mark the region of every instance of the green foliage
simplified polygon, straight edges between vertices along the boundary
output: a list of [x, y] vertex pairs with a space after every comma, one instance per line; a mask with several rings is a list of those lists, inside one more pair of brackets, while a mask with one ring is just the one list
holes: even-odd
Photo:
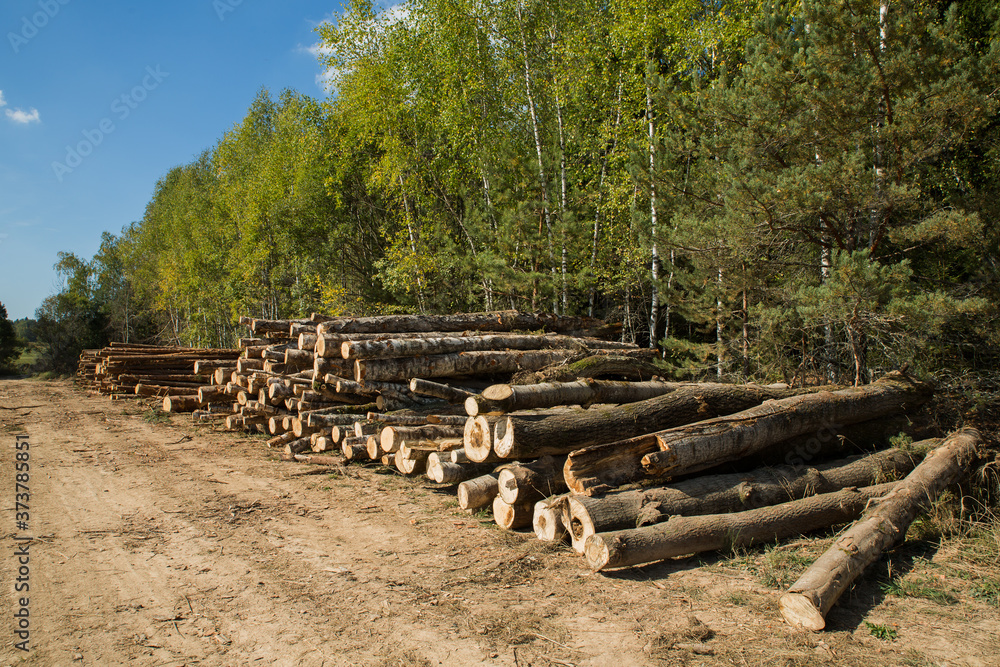
[[890, 4], [883, 20], [875, 4], [801, 2], [617, 0], [612, 2], [413, 0], [401, 11], [380, 11], [369, 0], [355, 0], [317, 30], [331, 96], [322, 102], [293, 91], [259, 92], [244, 117], [193, 162], [175, 167], [161, 178], [141, 220], [105, 237], [93, 261], [65, 267], [70, 278], [39, 324], [62, 350], [51, 323], [76, 317], [81, 331], [105, 330], [113, 339], [211, 345], [233, 344], [239, 316], [300, 317], [314, 311], [340, 315], [516, 308], [594, 315], [622, 323], [625, 340], [661, 339], [665, 359], [677, 377], [858, 382], [908, 362], [918, 373], [937, 373], [945, 364], [983, 372], [1000, 358], [1000, 328], [996, 327], [1000, 230], [1000, 120], [996, 96], [998, 13], [991, 2]]
[[894, 641], [898, 636], [898, 631], [886, 625], [872, 623], [868, 621], [863, 621], [869, 630], [871, 635], [876, 638], [885, 641]]
[[940, 583], [927, 579], [903, 579], [897, 578], [883, 584], [882, 589], [885, 594], [906, 597], [913, 597], [926, 599], [941, 604], [955, 604], [958, 600], [954, 594], [941, 588]]
[[75, 372], [81, 350], [104, 347], [108, 340], [106, 327], [107, 319], [95, 294], [95, 284], [92, 266], [71, 253], [59, 252], [59, 262], [54, 266], [65, 283], [62, 291], [45, 299], [35, 313], [37, 339], [43, 350], [41, 361], [43, 370], [66, 374]]
[[0, 302], [0, 374], [9, 373], [13, 370], [13, 362], [20, 354], [25, 344], [17, 335], [14, 324], [8, 319], [6, 307]]

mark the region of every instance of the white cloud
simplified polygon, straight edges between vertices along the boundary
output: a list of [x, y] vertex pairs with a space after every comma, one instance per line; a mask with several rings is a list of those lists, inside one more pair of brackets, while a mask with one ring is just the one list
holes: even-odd
[[33, 108], [29, 111], [25, 111], [19, 108], [14, 110], [8, 109], [4, 110], [9, 119], [16, 123], [23, 124], [29, 124], [35, 122], [40, 122], [40, 115], [37, 109]]
[[[13, 109], [4, 109], [7, 118], [16, 123], [23, 124], [28, 124], [34, 122], [40, 122], [40, 115], [37, 109], [33, 108], [29, 111], [25, 111], [19, 108]], [[3, 91], [0, 89], [0, 107], [5, 107], [7, 103], [3, 95]]]

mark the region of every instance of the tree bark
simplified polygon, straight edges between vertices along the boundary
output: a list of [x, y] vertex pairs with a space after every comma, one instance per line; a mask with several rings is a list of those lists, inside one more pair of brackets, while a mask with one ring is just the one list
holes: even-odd
[[379, 438], [382, 451], [386, 453], [394, 453], [407, 441], [425, 440], [451, 438], [463, 438], [464, 427], [447, 425], [425, 425], [423, 426], [386, 426], [381, 430]]
[[440, 484], [457, 484], [478, 477], [491, 471], [495, 464], [490, 463], [458, 463], [450, 460], [451, 451], [445, 452], [434, 452], [429, 455], [427, 461], [427, 476], [433, 481]]
[[519, 373], [514, 379], [520, 384], [527, 384], [547, 382], [570, 382], [585, 378], [626, 379], [636, 381], [650, 380], [661, 375], [663, 370], [645, 359], [629, 355], [634, 352], [644, 356], [656, 355], [656, 350], [645, 349], [641, 350], [627, 350], [607, 351], [587, 357], [578, 361], [548, 367], [539, 371]]
[[511, 310], [448, 315], [394, 315], [352, 318], [341, 318], [323, 323], [322, 330], [324, 334], [382, 333], [405, 332], [460, 332], [469, 330], [501, 332], [506, 331], [528, 331], [543, 330], [574, 335], [613, 336], [618, 329], [597, 319], [586, 317], [561, 317], [556, 315], [523, 313]]
[[168, 396], [163, 399], [162, 409], [166, 412], [174, 413], [185, 412], [192, 412], [202, 406], [197, 395], [187, 395], [183, 396]]
[[498, 472], [492, 472], [458, 484], [457, 495], [460, 508], [466, 510], [474, 511], [490, 505], [498, 493]]
[[471, 397], [476, 395], [472, 392], [445, 384], [430, 381], [418, 378], [412, 378], [409, 383], [409, 390], [414, 394], [442, 399], [452, 404], [463, 404]]
[[408, 338], [362, 341], [345, 341], [340, 348], [344, 359], [392, 358], [446, 354], [473, 351], [534, 350], [551, 349], [571, 349], [581, 353], [591, 349], [628, 349], [637, 347], [630, 344], [605, 341], [600, 339], [555, 335], [496, 334], [490, 335], [441, 337], [437, 338]]
[[494, 497], [492, 506], [494, 518], [498, 526], [507, 530], [515, 530], [532, 525], [534, 503], [522, 503], [510, 504], [504, 501], [500, 495]]
[[887, 495], [883, 498], [846, 532], [842, 534], [826, 552], [812, 564], [779, 600], [779, 608], [786, 621], [798, 628], [816, 631], [824, 629], [826, 614], [855, 579], [887, 549], [905, 538], [906, 531], [918, 513], [928, 508], [946, 487], [965, 475], [983, 441], [979, 432], [973, 429], [965, 429], [951, 435]]
[[578, 355], [576, 350], [542, 350], [538, 351], [483, 351], [413, 357], [355, 360], [354, 376], [357, 381], [408, 381], [412, 378], [449, 377], [460, 375], [492, 375], [528, 370], [536, 370]]
[[585, 545], [585, 558], [594, 571], [631, 566], [699, 552], [766, 542], [823, 528], [853, 520], [862, 513], [869, 502], [886, 494], [892, 489], [893, 483], [857, 489], [853, 488], [806, 498], [775, 506], [735, 513], [692, 516], [676, 516], [665, 522], [639, 528], [595, 534], [588, 538]]
[[549, 455], [530, 463], [508, 466], [501, 470], [498, 477], [499, 495], [505, 502], [511, 505], [531, 503], [567, 490], [562, 475], [563, 459], [555, 459]]
[[671, 383], [655, 381], [641, 382], [631, 382], [586, 379], [573, 382], [559, 383], [555, 382], [523, 385], [499, 384], [488, 387], [478, 396], [473, 395], [471, 407], [469, 401], [464, 402], [469, 416], [477, 416], [481, 404], [488, 411], [514, 412], [518, 410], [544, 408], [565, 405], [579, 405], [586, 406], [599, 403], [618, 404], [642, 401], [669, 393], [683, 387], [693, 386], [689, 383]]
[[870, 385], [829, 392], [822, 392], [773, 401], [739, 413], [657, 433], [659, 451], [645, 455], [641, 462], [648, 475], [655, 477], [671, 477], [696, 472], [720, 463], [746, 457], [788, 438], [828, 428], [874, 419], [901, 412], [926, 402], [933, 392], [930, 387], [898, 373], [892, 373]]
[[294, 455], [295, 460], [302, 463], [327, 466], [339, 466], [343, 461], [338, 457], [319, 455], [296, 454], [298, 455]]
[[601, 498], [575, 495], [568, 496], [563, 519], [569, 529], [573, 547], [583, 553], [586, 538], [593, 534], [660, 523], [675, 515], [685, 516], [728, 513], [774, 505], [820, 493], [826, 493], [848, 487], [862, 487], [894, 480], [910, 472], [916, 464], [915, 457], [908, 452], [892, 449], [859, 458], [835, 461], [810, 468], [802, 466], [782, 466], [774, 468], [760, 468], [749, 473], [703, 476], [662, 487], [646, 488], [610, 494]]
[[539, 500], [534, 504], [532, 526], [537, 538], [543, 541], [550, 542], [562, 541], [566, 536], [567, 530], [562, 518], [567, 498], [566, 494]]
[[801, 391], [771, 388], [754, 385], [739, 386], [720, 384], [694, 385], [651, 399], [610, 408], [558, 414], [543, 418], [504, 417], [495, 430], [493, 448], [500, 458], [535, 458], [548, 454], [552, 455], [565, 454], [579, 449], [604, 443], [610, 443], [715, 416], [737, 412], [759, 404], [767, 399], [782, 398]]

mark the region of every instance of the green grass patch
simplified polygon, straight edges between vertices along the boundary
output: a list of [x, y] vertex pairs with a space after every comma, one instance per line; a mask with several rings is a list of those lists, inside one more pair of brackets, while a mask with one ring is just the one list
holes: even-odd
[[797, 549], [783, 549], [776, 547], [771, 547], [765, 552], [759, 570], [761, 584], [771, 588], [784, 589], [791, 585], [813, 561], [813, 558]]
[[975, 598], [983, 601], [992, 606], [1000, 608], [1000, 580], [994, 579], [986, 579], [973, 587], [972, 593]]
[[153, 424], [164, 424], [170, 422], [170, 415], [164, 411], [152, 408], [143, 413], [142, 418], [146, 423]]
[[865, 624], [869, 630], [870, 634], [878, 639], [885, 641], [894, 641], [898, 636], [898, 632], [889, 626], [877, 624], [865, 621]]
[[905, 597], [920, 598], [930, 600], [939, 604], [954, 604], [958, 602], [957, 596], [948, 591], [943, 589], [939, 583], [932, 580], [915, 578], [910, 580], [896, 579], [882, 584], [882, 590], [885, 594]]

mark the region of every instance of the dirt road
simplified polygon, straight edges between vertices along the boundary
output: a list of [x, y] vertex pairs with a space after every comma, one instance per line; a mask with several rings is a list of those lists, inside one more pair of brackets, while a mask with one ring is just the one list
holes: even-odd
[[[351, 467], [330, 474], [275, 460], [260, 438], [215, 432], [178, 415], [162, 423], [146, 405], [87, 395], [67, 382], [0, 380], [0, 480], [6, 511], [0, 519], [0, 572], [5, 610], [0, 628], [0, 665], [442, 665], [885, 664], [1000, 665], [1000, 654], [994, 640], [996, 609], [974, 598], [947, 607], [880, 594], [877, 582], [855, 592], [853, 601], [831, 614], [832, 633], [800, 635], [783, 624], [774, 604], [783, 587], [762, 585], [759, 567], [776, 551], [677, 560], [611, 576], [591, 574], [575, 552], [497, 530], [487, 518], [460, 513], [452, 493], [375, 468]], [[16, 462], [18, 435], [31, 444], [27, 527], [16, 524]], [[872, 635], [864, 620], [891, 626], [907, 614], [894, 642]], [[16, 649], [17, 614], [28, 609], [28, 651]], [[27, 558], [29, 593], [14, 591], [21, 558]], [[807, 543], [817, 553], [829, 541]]]

